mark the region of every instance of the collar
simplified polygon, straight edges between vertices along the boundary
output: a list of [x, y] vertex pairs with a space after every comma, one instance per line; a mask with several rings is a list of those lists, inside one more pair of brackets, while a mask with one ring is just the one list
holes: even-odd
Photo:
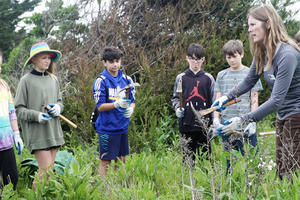
[[47, 71], [43, 72], [40, 72], [36, 71], [38, 70], [32, 69], [31, 74], [40, 76], [44, 76], [48, 75], [48, 72]]

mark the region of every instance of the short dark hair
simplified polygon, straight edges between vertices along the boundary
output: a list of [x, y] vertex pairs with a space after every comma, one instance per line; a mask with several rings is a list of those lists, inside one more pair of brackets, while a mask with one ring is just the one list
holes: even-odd
[[228, 42], [224, 44], [223, 48], [223, 52], [225, 56], [228, 55], [232, 56], [236, 53], [239, 53], [241, 55], [243, 52], [243, 43], [239, 40], [229, 40]]
[[187, 54], [189, 57], [193, 57], [194, 56], [199, 59], [205, 56], [205, 51], [203, 47], [201, 46], [203, 45], [193, 43], [191, 44], [190, 44], [187, 50]]
[[102, 59], [102, 60], [107, 61], [112, 61], [116, 59], [119, 60], [123, 55], [122, 53], [118, 48], [114, 47], [105, 47], [103, 52]]

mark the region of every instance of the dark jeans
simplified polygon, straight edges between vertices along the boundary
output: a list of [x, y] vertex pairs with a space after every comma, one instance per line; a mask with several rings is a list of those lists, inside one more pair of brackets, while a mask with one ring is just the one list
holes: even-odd
[[[245, 153], [244, 146], [242, 139], [242, 138], [231, 141], [230, 140], [230, 136], [223, 136], [222, 139], [224, 146], [224, 150], [228, 152], [230, 152], [232, 149], [235, 150], [239, 151], [244, 157]], [[258, 135], [254, 134], [249, 137], [246, 135], [242, 136], [244, 137], [244, 141], [253, 148], [257, 147], [255, 155], [256, 155], [259, 150], [259, 149], [257, 145], [257, 136]], [[226, 175], [229, 173], [230, 167], [231, 164], [229, 159], [227, 157], [226, 162], [227, 162]]]
[[208, 155], [211, 150], [211, 148], [207, 135], [202, 131], [194, 131], [190, 132], [181, 132], [184, 139], [186, 141], [184, 145], [182, 145], [183, 156], [183, 160], [186, 164], [189, 160], [193, 163], [191, 164], [194, 165], [195, 158], [195, 154], [201, 155], [206, 154], [206, 160], [208, 157]]

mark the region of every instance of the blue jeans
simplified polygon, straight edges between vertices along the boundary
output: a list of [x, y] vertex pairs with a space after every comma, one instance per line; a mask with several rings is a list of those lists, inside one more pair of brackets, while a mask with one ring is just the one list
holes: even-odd
[[[238, 151], [244, 156], [245, 153], [243, 141], [241, 140], [242, 138], [234, 140], [230, 142], [230, 136], [223, 136], [222, 139], [224, 146], [224, 150], [228, 152], [229, 152], [233, 149]], [[242, 137], [244, 137], [244, 141], [250, 145], [251, 145], [251, 148], [256, 148], [256, 152], [254, 158], [259, 150], [259, 149], [257, 145], [257, 136], [258, 135], [254, 134], [249, 137], [246, 134]], [[228, 174], [230, 167], [230, 161], [227, 157], [226, 159], [227, 163], [226, 175]]]

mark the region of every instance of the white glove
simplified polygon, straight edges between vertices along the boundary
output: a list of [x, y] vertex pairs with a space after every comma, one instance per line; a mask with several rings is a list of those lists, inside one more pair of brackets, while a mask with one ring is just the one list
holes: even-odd
[[40, 123], [48, 121], [52, 119], [48, 114], [40, 112], [39, 114], [38, 121]]
[[47, 105], [51, 107], [52, 108], [48, 110], [48, 113], [54, 117], [58, 116], [61, 112], [61, 107], [57, 104], [49, 104]]
[[184, 108], [179, 109], [181, 108], [177, 108], [176, 111], [176, 116], [179, 118], [183, 118], [184, 116]]
[[128, 99], [122, 98], [118, 100], [113, 103], [115, 108], [121, 108], [119, 107], [124, 108], [128, 108], [130, 105], [130, 100]]
[[221, 134], [228, 135], [229, 135], [234, 131], [238, 129], [240, 129], [241, 118], [239, 117], [235, 117], [231, 118], [231, 119], [224, 122], [224, 126], [221, 129]]
[[24, 146], [23, 142], [20, 136], [20, 132], [18, 131], [14, 131], [13, 133], [14, 139], [14, 143], [19, 155], [21, 154]]
[[256, 123], [255, 122], [251, 122], [251, 124], [250, 122], [244, 130], [244, 132], [247, 132], [249, 137], [256, 133]]
[[218, 106], [217, 111], [220, 112], [226, 108], [227, 107], [223, 105], [226, 104], [228, 101], [228, 97], [226, 96], [221, 96], [221, 97], [214, 101], [214, 102], [211, 107], [213, 107]]
[[133, 113], [133, 109], [134, 111], [133, 107], [129, 106], [128, 109], [127, 107], [124, 113], [124, 115], [126, 118], [130, 118]]
[[217, 129], [223, 126], [220, 122], [219, 119], [220, 118], [215, 118], [213, 121], [214, 130], [215, 129]]

